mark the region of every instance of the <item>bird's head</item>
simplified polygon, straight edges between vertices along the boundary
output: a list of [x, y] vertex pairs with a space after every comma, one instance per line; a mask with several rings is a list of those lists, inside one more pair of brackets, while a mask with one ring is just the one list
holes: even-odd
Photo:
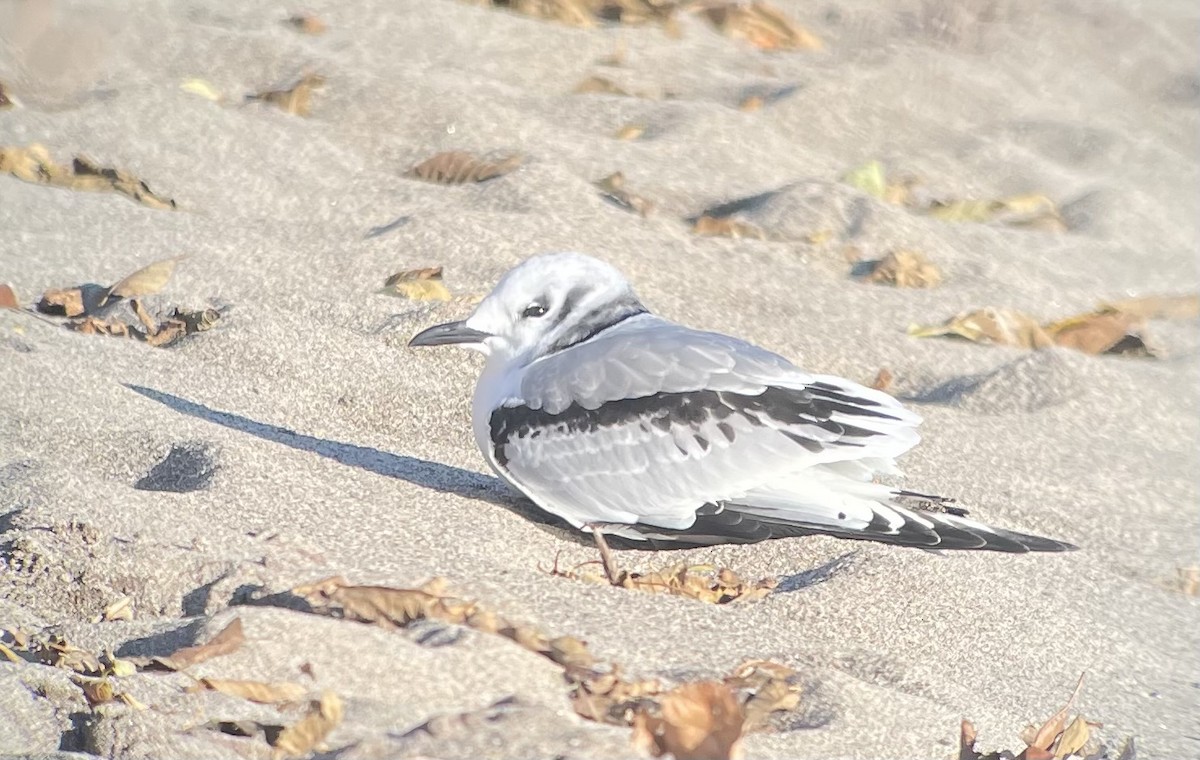
[[419, 333], [410, 340], [409, 346], [462, 345], [505, 360], [526, 363], [579, 342], [623, 319], [646, 311], [621, 273], [605, 262], [577, 253], [554, 253], [532, 257], [508, 272], [466, 320], [434, 326]]

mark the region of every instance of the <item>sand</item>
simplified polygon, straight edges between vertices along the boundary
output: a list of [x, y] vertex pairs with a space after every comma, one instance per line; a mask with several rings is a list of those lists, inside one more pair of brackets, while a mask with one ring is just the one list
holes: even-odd
[[[1200, 602], [1176, 588], [1176, 569], [1197, 564], [1198, 339], [1195, 322], [1153, 322], [1163, 358], [1141, 359], [1004, 348], [906, 336], [908, 324], [938, 322], [962, 309], [1000, 305], [1054, 319], [1120, 296], [1197, 291], [1198, 9], [1187, 2], [778, 2], [826, 43], [823, 52], [763, 52], [686, 17], [678, 39], [652, 27], [579, 29], [445, 0], [307, 4], [330, 28], [306, 37], [280, 23], [292, 9], [275, 4], [177, 2], [147, 3], [23, 2], [0, 4], [0, 80], [21, 105], [0, 112], [0, 145], [45, 144], [60, 162], [78, 153], [134, 173], [181, 208], [157, 211], [115, 194], [73, 192], [0, 177], [0, 276], [29, 304], [46, 288], [115, 280], [155, 259], [188, 254], [152, 307], [228, 307], [220, 326], [169, 349], [71, 332], [21, 313], [0, 310], [0, 625], [60, 634], [79, 647], [137, 657], [204, 640], [240, 615], [248, 641], [238, 652], [195, 666], [194, 676], [297, 681], [342, 696], [346, 719], [326, 740], [333, 757], [634, 757], [627, 729], [585, 722], [572, 712], [560, 668], [502, 638], [450, 626], [394, 631], [248, 602], [331, 575], [406, 588], [441, 574], [456, 592], [531, 626], [584, 639], [601, 660], [668, 683], [720, 676], [746, 658], [771, 658], [794, 667], [806, 691], [799, 709], [743, 743], [750, 758], [956, 758], [959, 719], [974, 720], [984, 749], [1021, 748], [1020, 730], [1057, 710], [1086, 671], [1077, 707], [1111, 746], [1135, 736], [1140, 758], [1200, 757]], [[781, 577], [781, 590], [756, 603], [721, 607], [553, 577], [538, 567], [593, 559], [590, 546], [539, 523], [492, 478], [470, 439], [468, 401], [481, 361], [453, 350], [409, 350], [404, 343], [418, 328], [464, 316], [504, 271], [533, 253], [569, 248], [602, 257], [627, 273], [648, 305], [670, 318], [752, 339], [813, 370], [868, 381], [884, 366], [924, 419], [924, 442], [903, 460], [912, 487], [958, 497], [982, 520], [1075, 541], [1083, 550], [1055, 557], [928, 553], [818, 537], [675, 553], [621, 552], [620, 562], [642, 571], [681, 561], [723, 564], [750, 578]], [[92, 712], [65, 670], [0, 660], [0, 755], [41, 757], [71, 751], [120, 758], [268, 757], [267, 744], [203, 728], [214, 720], [281, 720], [277, 710], [212, 693], [186, 693], [191, 677], [147, 672], [116, 680], [148, 709], [109, 705]], [[1061, 205], [1069, 233], [937, 221], [870, 198], [837, 179], [872, 158], [956, 198], [1042, 192]], [[526, 154], [515, 173], [477, 186], [443, 187], [404, 178], [408, 166], [445, 149]], [[941, 287], [914, 291], [864, 283], [849, 277], [844, 244], [873, 259], [898, 246], [923, 251], [945, 272]], [[745, 217], [773, 234], [769, 241], [694, 236], [683, 220], [715, 204], [786, 187]], [[441, 264], [455, 302], [412, 303], [377, 292], [391, 272]], [[293, 80], [308, 69], [327, 77], [306, 119], [240, 97]], [[589, 183], [618, 169], [657, 209], [644, 219], [606, 203]], [[511, 696], [512, 704], [427, 734], [404, 735], [435, 715], [476, 710]], [[660, 99], [570, 94], [591, 73]], [[746, 94], [796, 88], [755, 113], [735, 107]], [[89, 623], [121, 595], [132, 600], [132, 620]], [[179, 88], [197, 77], [236, 101], [220, 105]], [[612, 133], [631, 121], [647, 125], [641, 140], [617, 141]], [[624, 67], [596, 63], [623, 46]]]

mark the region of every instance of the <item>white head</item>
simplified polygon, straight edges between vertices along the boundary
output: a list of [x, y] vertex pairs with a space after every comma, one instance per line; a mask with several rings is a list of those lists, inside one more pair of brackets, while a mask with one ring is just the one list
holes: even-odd
[[646, 311], [621, 273], [606, 263], [578, 253], [553, 253], [530, 258], [504, 275], [493, 290], [466, 321], [437, 325], [412, 337], [409, 346], [462, 345], [505, 360], [526, 363], [574, 344], [619, 321]]

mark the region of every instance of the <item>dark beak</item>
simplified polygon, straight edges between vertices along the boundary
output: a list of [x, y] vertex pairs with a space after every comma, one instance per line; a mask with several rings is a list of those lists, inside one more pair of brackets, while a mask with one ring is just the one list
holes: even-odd
[[415, 335], [409, 342], [410, 347], [471, 344], [480, 343], [490, 335], [484, 332], [468, 328], [463, 321], [458, 321], [439, 325], [429, 328]]

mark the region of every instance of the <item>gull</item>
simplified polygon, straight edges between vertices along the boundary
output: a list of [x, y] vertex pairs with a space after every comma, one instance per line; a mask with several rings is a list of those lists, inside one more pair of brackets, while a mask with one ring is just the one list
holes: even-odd
[[499, 477], [542, 509], [593, 535], [610, 581], [616, 574], [604, 533], [654, 548], [756, 542], [765, 539], [819, 534], [930, 549], [976, 549], [1015, 553], [1075, 550], [1069, 543], [991, 526], [973, 519], [951, 499], [897, 488], [880, 482], [880, 476], [900, 476], [894, 460], [918, 443], [919, 416], [885, 393], [839, 377], [806, 372], [781, 356], [735, 337], [693, 329], [655, 315], [643, 305], [624, 276], [608, 263], [575, 252], [533, 256], [509, 271], [466, 320], [433, 326], [412, 337], [409, 346], [459, 345], [482, 352], [488, 358], [471, 400], [474, 437], [484, 458]]

